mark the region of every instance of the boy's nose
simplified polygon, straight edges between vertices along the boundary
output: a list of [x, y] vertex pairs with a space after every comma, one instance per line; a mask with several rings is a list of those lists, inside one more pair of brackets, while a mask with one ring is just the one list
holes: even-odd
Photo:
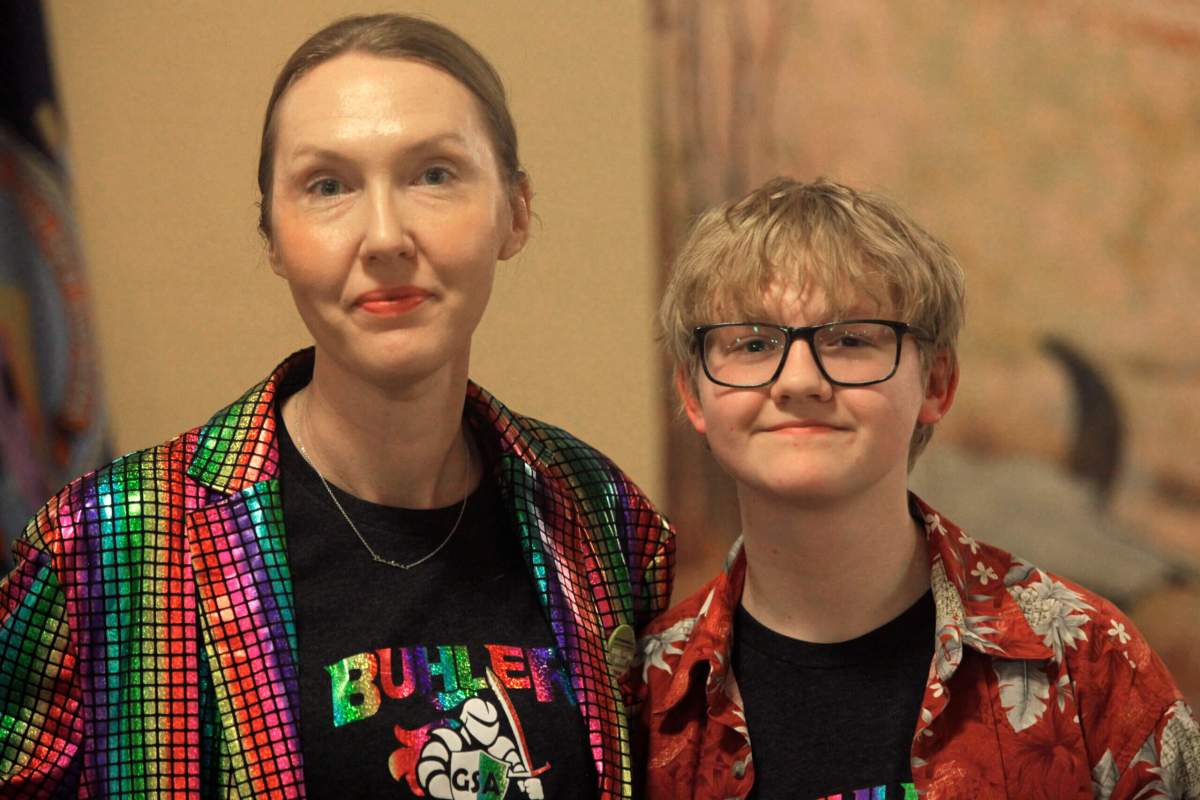
[[789, 398], [812, 397], [820, 399], [827, 399], [832, 396], [832, 385], [824, 376], [807, 341], [798, 339], [792, 343], [780, 374], [772, 386], [772, 395], [778, 402]]

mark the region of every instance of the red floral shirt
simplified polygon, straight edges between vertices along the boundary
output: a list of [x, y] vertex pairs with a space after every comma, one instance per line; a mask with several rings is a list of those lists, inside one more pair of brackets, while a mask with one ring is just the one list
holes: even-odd
[[[955, 798], [1138, 798], [1200, 798], [1200, 727], [1166, 669], [1130, 621], [1109, 601], [973, 538], [914, 497], [926, 525], [936, 615], [936, 645], [911, 750], [913, 784], [924, 800]], [[726, 570], [708, 585], [652, 623], [641, 640], [630, 688], [648, 739], [646, 798], [745, 798], [755, 780], [752, 750], [736, 680], [730, 668], [733, 618], [742, 593], [746, 558], [736, 546]]]

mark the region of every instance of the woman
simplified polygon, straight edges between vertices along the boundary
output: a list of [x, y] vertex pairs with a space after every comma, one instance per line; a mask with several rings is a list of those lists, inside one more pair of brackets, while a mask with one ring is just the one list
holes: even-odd
[[260, 162], [261, 219], [273, 270], [287, 281], [316, 347], [296, 354], [208, 423], [153, 449], [134, 453], [70, 484], [42, 509], [14, 549], [19, 564], [0, 589], [0, 795], [13, 796], [230, 796], [629, 797], [633, 768], [619, 680], [628, 668], [634, 630], [664, 607], [669, 593], [674, 541], [664, 520], [608, 459], [559, 429], [516, 415], [467, 379], [471, 337], [488, 301], [496, 261], [518, 254], [528, 237], [530, 193], [500, 81], [491, 66], [463, 40], [436, 24], [396, 14], [342, 19], [311, 37], [284, 66], [267, 107]]

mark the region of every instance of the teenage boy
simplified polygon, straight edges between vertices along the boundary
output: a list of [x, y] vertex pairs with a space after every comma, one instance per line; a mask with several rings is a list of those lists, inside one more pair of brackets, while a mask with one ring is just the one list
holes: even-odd
[[648, 798], [926, 798], [1200, 798], [1200, 731], [1169, 673], [1128, 619], [1105, 599], [969, 536], [906, 489], [909, 470], [954, 399], [959, 375], [954, 349], [964, 304], [963, 272], [948, 249], [887, 200], [833, 183], [776, 179], [738, 200], [704, 213], [679, 255], [660, 314], [687, 417], [738, 487], [742, 535], [721, 575], [652, 625], [642, 641], [634, 689], [648, 734]]

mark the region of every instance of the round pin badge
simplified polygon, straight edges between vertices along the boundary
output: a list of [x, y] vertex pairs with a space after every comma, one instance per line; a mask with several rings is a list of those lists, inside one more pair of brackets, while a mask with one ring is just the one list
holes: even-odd
[[607, 640], [606, 651], [608, 664], [613, 674], [618, 676], [624, 673], [633, 661], [636, 644], [636, 640], [632, 626], [626, 624], [622, 624], [613, 629]]

